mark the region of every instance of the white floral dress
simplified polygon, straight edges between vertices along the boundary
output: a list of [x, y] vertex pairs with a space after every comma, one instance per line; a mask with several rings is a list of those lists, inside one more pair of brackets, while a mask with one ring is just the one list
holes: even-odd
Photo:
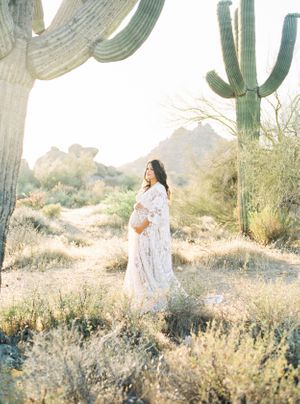
[[[142, 312], [160, 310], [165, 308], [167, 304], [167, 296], [169, 292], [180, 289], [180, 285], [172, 269], [171, 245], [168, 200], [165, 188], [161, 183], [158, 182], [146, 191], [142, 190], [137, 194], [136, 199], [143, 207], [142, 209], [134, 209], [129, 220], [128, 243], [128, 263], [124, 281], [124, 292], [131, 297], [135, 307], [139, 308]], [[139, 235], [134, 231], [133, 226], [138, 226], [147, 218], [150, 223], [148, 227]]]

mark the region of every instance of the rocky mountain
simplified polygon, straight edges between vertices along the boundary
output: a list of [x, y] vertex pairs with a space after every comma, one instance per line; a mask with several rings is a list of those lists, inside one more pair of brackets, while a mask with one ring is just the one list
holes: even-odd
[[170, 137], [162, 141], [147, 155], [127, 164], [120, 166], [119, 169], [127, 174], [142, 176], [146, 165], [147, 161], [156, 158], [162, 160], [165, 166], [168, 174], [176, 183], [185, 182], [186, 176], [192, 171], [195, 166], [200, 164], [204, 161], [207, 154], [220, 145], [228, 141], [217, 134], [209, 124], [200, 125], [191, 130], [182, 127], [174, 131]]
[[109, 184], [113, 185], [123, 181], [124, 177], [123, 173], [114, 167], [104, 165], [93, 160], [98, 153], [98, 149], [93, 147], [84, 147], [78, 144], [73, 144], [68, 149], [67, 153], [60, 150], [56, 147], [52, 147], [49, 151], [37, 160], [34, 166], [34, 175], [42, 184], [50, 188], [58, 182], [60, 182], [68, 185], [81, 186], [85, 183], [93, 181], [101, 180]]

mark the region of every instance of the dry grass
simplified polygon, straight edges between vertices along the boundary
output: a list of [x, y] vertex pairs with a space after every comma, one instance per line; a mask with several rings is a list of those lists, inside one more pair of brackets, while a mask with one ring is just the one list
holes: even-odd
[[160, 375], [160, 392], [161, 402], [212, 402], [216, 403], [231, 402], [279, 402], [295, 402], [299, 397], [299, 392], [296, 381], [300, 371], [289, 366], [286, 357], [287, 347], [283, 339], [279, 344], [274, 339], [274, 334], [270, 333], [259, 339], [255, 340], [250, 333], [246, 332], [243, 326], [235, 325], [226, 333], [222, 327], [212, 324], [208, 329], [193, 337], [188, 346], [181, 345], [177, 349], [167, 352], [165, 356], [166, 367], [169, 371]]
[[94, 225], [101, 228], [107, 228], [120, 229], [124, 228], [124, 224], [125, 224], [124, 220], [119, 216], [115, 214], [111, 215], [105, 214], [101, 214], [97, 216], [97, 220], [95, 224]]
[[58, 267], [68, 267], [79, 258], [78, 254], [71, 254], [59, 240], [50, 240], [44, 237], [38, 237], [38, 244], [30, 245], [25, 245], [12, 255], [7, 257], [5, 264], [5, 270], [11, 269], [34, 270], [43, 271]]
[[84, 236], [83, 236], [76, 234], [65, 234], [61, 236], [60, 239], [64, 244], [73, 246], [78, 247], [87, 247], [91, 245], [92, 244], [90, 240], [89, 240]]
[[245, 270], [255, 270], [259, 271], [263, 270], [270, 265], [271, 257], [264, 249], [252, 242], [241, 239], [231, 239], [233, 240], [216, 242], [211, 245], [206, 253], [203, 253], [195, 260], [212, 269]]
[[[300, 307], [299, 256], [260, 246], [244, 239], [228, 239], [218, 230], [185, 229], [184, 234], [173, 237], [173, 261], [182, 285], [189, 296], [176, 295], [169, 299], [169, 306], [164, 312], [141, 314], [133, 309], [129, 300], [120, 292], [127, 260], [126, 234], [123, 227], [111, 228], [107, 218], [100, 217], [102, 225], [92, 238], [90, 229], [99, 216], [91, 215], [84, 221], [84, 209], [76, 212], [62, 212], [64, 222], [71, 218], [73, 227], [79, 230], [72, 242], [72, 233], [57, 236], [41, 234], [34, 226], [29, 225], [25, 246], [22, 237], [11, 239], [9, 258], [16, 261], [18, 256], [24, 257], [31, 249], [33, 259], [44, 262], [39, 253], [55, 247], [73, 258], [81, 254], [87, 258], [69, 270], [65, 267], [63, 278], [59, 279], [60, 270], [51, 278], [49, 274], [31, 273], [32, 290], [18, 300], [8, 300], [0, 309], [0, 328], [20, 347], [25, 361], [20, 373], [0, 369], [0, 402], [56, 402], [108, 403], [141, 402], [155, 403], [196, 402], [230, 403], [241, 402], [296, 402], [299, 397], [300, 327]], [[223, 303], [215, 306], [205, 305], [203, 300], [208, 292], [219, 292], [226, 283], [227, 290]], [[53, 284], [34, 283], [37, 275], [52, 279]], [[45, 267], [50, 268], [56, 257], [51, 256], [50, 261], [45, 258]], [[78, 233], [78, 240], [88, 241], [90, 246], [75, 242]], [[65, 263], [56, 262], [56, 266], [67, 267]], [[13, 276], [13, 272], [5, 272], [4, 276]], [[91, 286], [85, 285], [88, 280]]]
[[[238, 402], [243, 399], [247, 402], [284, 402], [285, 397], [292, 402], [296, 402], [298, 391], [296, 380], [299, 375], [299, 359], [300, 340], [295, 333], [295, 327], [300, 319], [298, 310], [289, 306], [295, 297], [295, 308], [299, 304], [299, 285], [295, 285], [291, 298], [284, 295], [284, 284], [277, 283], [274, 290], [265, 282], [251, 286], [250, 281], [247, 289], [244, 281], [239, 285], [240, 291], [249, 290], [244, 302], [247, 315], [244, 320], [233, 321], [204, 307], [198, 298], [178, 296], [171, 301], [165, 313], [141, 315], [131, 310], [129, 301], [120, 293], [105, 290], [101, 287], [84, 288], [73, 294], [61, 294], [47, 298], [38, 295], [0, 313], [1, 328], [9, 335], [18, 335], [21, 340], [31, 335], [32, 341], [30, 345], [24, 345], [26, 360], [15, 385], [14, 379], [6, 380], [6, 386], [10, 386], [10, 394], [22, 395], [23, 402], [29, 399], [62, 402], [123, 402], [130, 399], [146, 400], [151, 403], [190, 402]], [[264, 300], [270, 301], [277, 295], [276, 308], [270, 304], [266, 310]], [[258, 317], [261, 324], [272, 317], [267, 327], [258, 329]], [[20, 332], [27, 329], [38, 333], [34, 334]]]
[[118, 271], [125, 271], [127, 266], [128, 260], [127, 243], [123, 241], [116, 237], [109, 240], [104, 244], [102, 244], [102, 248], [103, 248], [105, 253], [103, 257], [103, 265], [106, 270], [111, 272]]

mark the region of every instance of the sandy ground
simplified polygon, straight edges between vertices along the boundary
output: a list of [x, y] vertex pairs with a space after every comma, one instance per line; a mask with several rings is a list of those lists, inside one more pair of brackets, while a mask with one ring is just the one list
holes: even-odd
[[[9, 270], [3, 272], [0, 299], [1, 306], [9, 305], [13, 302], [30, 295], [35, 291], [43, 294], [72, 291], [77, 290], [84, 285], [100, 285], [117, 290], [121, 288], [124, 275], [124, 271], [109, 271], [105, 269], [105, 259], [108, 253], [113, 254], [120, 246], [126, 251], [127, 245], [126, 232], [122, 235], [114, 235], [105, 229], [95, 225], [100, 216], [95, 207], [85, 207], [78, 209], [63, 209], [60, 224], [68, 234], [73, 234], [88, 241], [89, 245], [84, 247], [76, 247], [72, 246], [66, 247], [69, 253], [81, 258], [67, 268], [58, 267], [44, 272], [19, 270], [15, 271]], [[262, 279], [273, 282], [278, 279], [288, 284], [298, 285], [300, 294], [300, 256], [296, 254], [278, 252], [280, 251], [266, 249], [266, 265], [255, 270], [231, 270], [227, 268], [215, 270], [201, 264], [178, 265], [174, 269], [177, 276], [187, 290], [199, 289], [199, 294], [206, 296], [218, 294], [223, 295], [223, 304], [234, 305], [236, 297], [240, 292], [240, 283], [250, 281], [255, 288], [255, 283], [259, 283]], [[193, 245], [185, 244], [189, 248], [193, 249], [194, 253], [205, 250], [207, 246], [207, 241], [201, 240]]]

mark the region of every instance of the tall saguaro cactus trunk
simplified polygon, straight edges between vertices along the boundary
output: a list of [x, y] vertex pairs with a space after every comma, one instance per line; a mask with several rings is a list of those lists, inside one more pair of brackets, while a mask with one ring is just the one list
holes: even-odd
[[[22, 148], [24, 128], [28, 97], [33, 84], [33, 79], [25, 68], [26, 42], [17, 39], [16, 47], [9, 57], [0, 63], [0, 159], [1, 163], [0, 180], [0, 267], [2, 266], [4, 257], [4, 250], [6, 238], [6, 231], [9, 219], [14, 209], [16, 196], [16, 188], [19, 169], [22, 153]], [[22, 71], [19, 67], [23, 65]], [[18, 65], [18, 69], [14, 68]]]
[[208, 72], [206, 78], [209, 85], [213, 91], [223, 98], [236, 98], [236, 120], [238, 143], [237, 165], [238, 169], [238, 211], [240, 230], [243, 234], [247, 234], [249, 229], [249, 215], [251, 208], [251, 197], [253, 190], [248, 188], [247, 179], [247, 160], [245, 156], [245, 152], [250, 141], [259, 139], [261, 98], [269, 95], [278, 89], [288, 73], [291, 65], [296, 37], [297, 29], [297, 19], [300, 14], [289, 14], [285, 17], [280, 48], [276, 63], [269, 77], [263, 85], [259, 86], [257, 82], [255, 40], [255, 17], [254, 0], [240, 0], [240, 6], [236, 13], [235, 24], [235, 36], [233, 32], [230, 10], [231, 1], [223, 0], [218, 3], [218, 16], [224, 64], [229, 83], [225, 82], [215, 71]]
[[251, 191], [247, 186], [247, 162], [245, 158], [244, 150], [247, 146], [248, 139], [255, 139], [259, 137], [260, 115], [260, 99], [257, 89], [258, 89], [256, 67], [255, 42], [255, 24], [254, 1], [245, 3], [244, 7], [240, 8], [237, 22], [236, 45], [240, 50], [238, 56], [241, 72], [244, 82], [244, 95], [236, 98], [236, 119], [238, 138], [238, 204], [238, 213], [241, 233], [247, 234], [248, 230], [248, 214], [251, 207]]
[[[19, 169], [22, 153], [22, 148], [24, 128], [28, 97], [34, 81], [26, 66], [26, 57], [28, 40], [31, 35], [31, 20], [33, 3], [29, 1], [27, 3], [23, 2], [17, 3], [9, 9], [2, 7], [2, 22], [6, 22], [8, 26], [6, 42], [1, 44], [1, 48], [7, 55], [0, 60], [0, 169], [0, 269], [3, 263], [7, 230], [9, 219], [14, 209], [16, 197], [16, 188]], [[12, 41], [12, 33], [9, 22], [12, 22], [12, 17], [14, 18], [17, 28]], [[4, 17], [9, 20], [3, 21]]]
[[[0, 0], [0, 276], [3, 265], [8, 224], [15, 206], [17, 181], [22, 152], [24, 128], [28, 98], [31, 90], [36, 79], [48, 80], [53, 79], [70, 71], [82, 64], [92, 56], [99, 62], [111, 62], [125, 59], [134, 53], [143, 43], [151, 33], [162, 10], [165, 0], [63, 0], [50, 26], [46, 30], [44, 26], [42, 0]], [[110, 36], [138, 2], [138, 6], [127, 26], [110, 40]], [[33, 30], [38, 36], [32, 36]]]

